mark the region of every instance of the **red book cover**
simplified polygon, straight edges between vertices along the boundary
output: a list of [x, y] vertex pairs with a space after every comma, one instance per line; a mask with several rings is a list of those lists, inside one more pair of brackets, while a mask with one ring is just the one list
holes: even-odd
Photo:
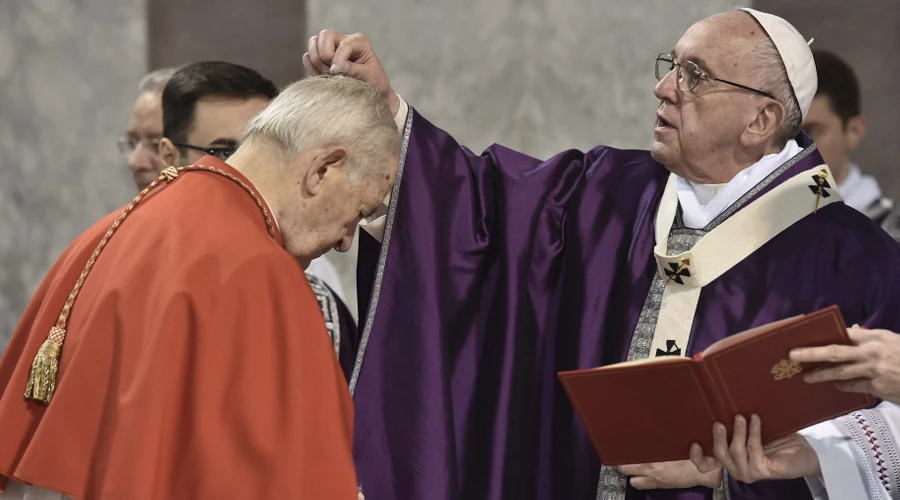
[[874, 404], [872, 397], [866, 394], [841, 392], [832, 383], [806, 384], [801, 374], [818, 366], [791, 362], [788, 354], [793, 348], [851, 343], [838, 307], [833, 306], [810, 314], [786, 319], [730, 336], [714, 344], [693, 358], [660, 357], [590, 369], [560, 372], [559, 377], [603, 464], [611, 466], [688, 459], [691, 442], [699, 442], [708, 453], [712, 445], [712, 424], [717, 421], [727, 425], [730, 436], [734, 416], [756, 414], [761, 417], [764, 444], [815, 424]]

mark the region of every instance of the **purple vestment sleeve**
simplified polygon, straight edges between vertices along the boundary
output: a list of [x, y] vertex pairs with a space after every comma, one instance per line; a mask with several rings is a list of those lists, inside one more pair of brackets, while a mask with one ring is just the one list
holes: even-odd
[[[647, 230], [636, 236], [631, 220], [637, 215], [652, 222], [654, 201], [668, 173], [644, 152], [598, 148], [587, 153], [568, 151], [544, 162], [495, 145], [479, 157], [458, 145], [450, 136], [415, 114], [401, 178], [381, 249], [381, 271], [360, 272], [360, 303], [374, 304], [366, 318], [371, 323], [354, 396], [357, 410], [356, 452], [362, 486], [367, 497], [404, 499], [507, 498], [584, 498], [593, 494], [600, 465], [555, 375], [559, 367], [588, 366], [617, 361], [629, 339], [615, 334], [604, 360], [602, 346], [604, 329], [620, 333], [633, 329], [641, 304], [606, 300], [613, 288], [639, 296], [645, 294], [653, 271], [643, 261], [633, 267], [626, 263], [631, 252], [649, 256], [653, 235]], [[586, 191], [586, 179], [609, 178]], [[624, 189], [614, 192], [606, 188], [613, 181]], [[608, 253], [608, 259], [592, 259], [597, 252]], [[372, 251], [360, 259], [370, 264]]]
[[[645, 152], [599, 147], [586, 153], [568, 150], [544, 162], [496, 145], [477, 156], [410, 109], [401, 171], [393, 194], [381, 245], [367, 235], [360, 238], [360, 352], [351, 382], [356, 409], [355, 454], [360, 483], [367, 498], [406, 500], [595, 499], [600, 463], [557, 378], [557, 371], [604, 365], [624, 360], [657, 265], [652, 257], [654, 216], [669, 173]], [[900, 302], [894, 283], [900, 282], [900, 249], [866, 218], [841, 204], [832, 204], [794, 225], [703, 289], [686, 354], [692, 355], [725, 336], [769, 322], [837, 303], [848, 322], [872, 320], [871, 327], [900, 328], [900, 308], [882, 309], [883, 304]], [[629, 492], [629, 498], [711, 499], [711, 490], [697, 488], [679, 491]], [[807, 498], [804, 480], [775, 482], [767, 498]], [[822, 163], [815, 150], [787, 171], [786, 178]], [[753, 498], [760, 486], [733, 486], [732, 498]], [[609, 409], [627, 419], [628, 401], [608, 400]]]

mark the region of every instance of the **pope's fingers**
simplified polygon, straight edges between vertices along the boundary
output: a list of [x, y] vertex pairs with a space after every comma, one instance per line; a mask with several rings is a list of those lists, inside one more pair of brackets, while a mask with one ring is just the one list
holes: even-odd
[[342, 40], [336, 49], [330, 70], [331, 74], [343, 74], [360, 80], [370, 84], [378, 86], [382, 75], [378, 71], [373, 72], [367, 64], [373, 55], [368, 39], [363, 35], [355, 34], [346, 37]]
[[886, 334], [892, 334], [894, 333], [884, 330], [871, 330], [855, 326], [847, 329], [848, 333], [851, 340], [856, 344], [860, 344], [875, 340]]
[[655, 489], [656, 487], [655, 482], [648, 477], [644, 476], [636, 476], [629, 479], [631, 486], [638, 490], [642, 490]]
[[322, 73], [311, 63], [309, 53], [305, 53], [302, 57], [302, 62], [305, 69], [308, 75], [313, 76], [321, 75]]
[[749, 459], [747, 449], [747, 421], [742, 415], [736, 415], [734, 422], [734, 430], [731, 444], [729, 448], [730, 453], [735, 466], [740, 470], [746, 473], [748, 466]]
[[832, 363], [840, 363], [862, 359], [865, 355], [858, 346], [839, 345], [835, 344], [826, 346], [802, 348], [793, 349], [790, 353], [791, 360], [803, 363], [821, 362]]
[[735, 463], [733, 459], [728, 445], [727, 434], [727, 430], [723, 424], [717, 422], [714, 424], [713, 431], [713, 453], [716, 459], [733, 475], [735, 475]]
[[341, 66], [346, 62], [361, 63], [365, 63], [373, 53], [369, 40], [362, 34], [357, 33], [345, 37], [336, 45], [332, 61], [333, 65]]
[[713, 470], [720, 468], [722, 465], [716, 458], [703, 455], [702, 447], [697, 443], [693, 443], [690, 450], [690, 459], [697, 469], [702, 473], [707, 473]]
[[643, 475], [646, 471], [646, 466], [643, 464], [630, 464], [628, 465], [623, 465], [618, 467], [619, 471], [623, 474], [627, 476], [636, 476]]
[[852, 380], [837, 382], [837, 388], [842, 391], [847, 392], [865, 393], [874, 394], [880, 396], [875, 389], [870, 379], [856, 379]]
[[344, 75], [364, 82], [370, 84], [374, 83], [368, 79], [363, 65], [354, 63], [349, 61], [343, 61], [345, 62], [333, 64], [329, 70], [329, 73], [335, 75]]
[[321, 31], [317, 36], [318, 51], [324, 66], [325, 70], [333, 64], [336, 50], [341, 43], [350, 36], [331, 30], [325, 30]]
[[848, 363], [830, 367], [818, 369], [804, 375], [804, 381], [808, 383], [816, 383], [832, 381], [843, 381], [859, 379], [863, 378], [868, 379], [872, 378], [871, 364], [867, 362], [863, 363]]
[[328, 66], [322, 61], [318, 44], [318, 37], [317, 35], [310, 38], [308, 44], [308, 52], [307, 52], [310, 63], [315, 70], [315, 73], [310, 74], [321, 74], [327, 72]]
[[332, 62], [331, 71], [336, 72], [349, 66], [347, 63], [354, 62], [359, 58], [360, 52], [360, 48], [353, 41], [348, 39], [343, 42], [336, 48]]
[[749, 462], [750, 469], [756, 475], [761, 475], [765, 474], [766, 464], [764, 449], [761, 438], [761, 419], [755, 414], [751, 416], [749, 426], [749, 435], [747, 445], [747, 449], [749, 457]]

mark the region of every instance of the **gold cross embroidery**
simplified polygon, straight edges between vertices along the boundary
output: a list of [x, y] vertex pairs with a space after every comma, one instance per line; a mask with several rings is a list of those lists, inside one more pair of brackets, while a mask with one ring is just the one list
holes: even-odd
[[670, 263], [670, 265], [673, 269], [673, 271], [665, 270], [665, 274], [669, 277], [668, 278], [665, 284], [666, 287], [671, 281], [675, 280], [677, 283], [682, 284], [681, 275], [685, 276], [690, 277], [690, 273], [688, 267], [690, 264], [690, 259], [683, 259], [676, 267], [674, 263]]
[[[826, 169], [822, 169], [816, 179], [817, 185], [815, 204], [814, 209], [814, 213], [816, 213], [822, 196], [825, 188], [828, 185], [827, 182], [828, 173]], [[825, 192], [825, 196], [828, 196], [827, 192]]]

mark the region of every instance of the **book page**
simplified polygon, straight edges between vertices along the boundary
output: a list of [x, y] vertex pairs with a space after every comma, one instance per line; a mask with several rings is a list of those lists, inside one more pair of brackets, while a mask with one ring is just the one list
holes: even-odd
[[605, 370], [623, 368], [639, 365], [662, 363], [683, 362], [693, 362], [692, 358], [680, 356], [658, 356], [660, 357], [655, 357], [622, 362], [591, 369], [592, 370]]
[[804, 317], [804, 315], [798, 315], [781, 320], [756, 327], [746, 331], [729, 336], [710, 345], [707, 349], [702, 352], [702, 358], [744, 341], [755, 336], [778, 328]]

